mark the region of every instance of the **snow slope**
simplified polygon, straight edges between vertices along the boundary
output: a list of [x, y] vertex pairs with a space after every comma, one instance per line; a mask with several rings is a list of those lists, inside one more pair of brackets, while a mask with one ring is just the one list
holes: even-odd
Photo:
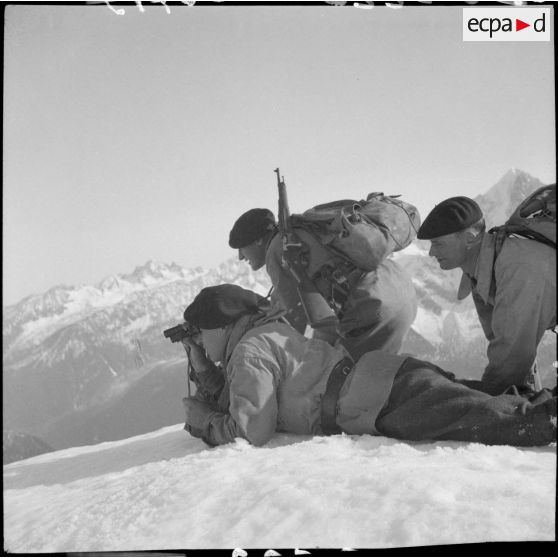
[[556, 446], [526, 449], [454, 442], [440, 443], [409, 443], [381, 437], [355, 436], [310, 437], [279, 434], [265, 446], [258, 449], [239, 439], [236, 443], [211, 449], [176, 425], [129, 439], [58, 451], [4, 466], [4, 549], [12, 553], [85, 552], [180, 549], [289, 548], [293, 549], [332, 548], [382, 548], [498, 541], [554, 541], [555, 531]]

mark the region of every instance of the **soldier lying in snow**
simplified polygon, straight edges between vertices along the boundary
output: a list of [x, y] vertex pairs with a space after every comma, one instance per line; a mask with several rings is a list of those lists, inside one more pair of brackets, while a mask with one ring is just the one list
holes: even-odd
[[286, 323], [279, 314], [270, 313], [269, 303], [257, 294], [234, 285], [226, 284], [203, 289], [184, 313], [185, 320], [200, 328], [202, 348], [191, 338], [183, 340], [191, 354], [191, 363], [200, 380], [214, 395], [212, 403], [193, 397], [183, 399], [186, 412], [186, 430], [211, 445], [226, 444], [241, 436], [256, 445], [266, 444], [276, 431], [319, 435], [340, 433], [380, 435], [409, 440], [453, 440], [505, 445], [528, 446], [545, 445], [556, 440], [556, 399], [549, 396], [541, 403], [536, 405], [517, 395], [494, 396], [469, 388], [455, 380], [454, 376], [432, 364], [412, 358], [376, 351], [366, 353], [354, 365], [342, 347], [334, 347], [318, 339], [307, 339]]

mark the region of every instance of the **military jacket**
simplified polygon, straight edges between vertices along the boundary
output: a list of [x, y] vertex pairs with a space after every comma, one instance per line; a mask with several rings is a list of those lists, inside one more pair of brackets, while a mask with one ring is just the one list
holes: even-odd
[[519, 237], [507, 237], [495, 261], [495, 236], [487, 233], [483, 238], [473, 276], [463, 276], [458, 297], [463, 298], [472, 291], [473, 300], [485, 335], [489, 343], [487, 351], [488, 364], [481, 379], [487, 392], [495, 395], [503, 392], [511, 385], [523, 385], [535, 360], [538, 346], [545, 331], [556, 326], [556, 250], [542, 243]]
[[[356, 358], [368, 351], [380, 348], [396, 353], [399, 349], [401, 341], [415, 317], [417, 308], [416, 293], [410, 277], [394, 260], [386, 259], [373, 271], [367, 273], [357, 269], [346, 270], [347, 287], [347, 295], [341, 299], [337, 313], [341, 336], [358, 338], [368, 328], [373, 327], [377, 330], [394, 328], [397, 339], [388, 349], [387, 345], [378, 346], [378, 337], [371, 338], [369, 344], [366, 340], [358, 348], [357, 354], [351, 351], [352, 356]], [[290, 323], [300, 332], [304, 332], [306, 325], [306, 319], [298, 293], [296, 281], [282, 263], [282, 249], [281, 238], [278, 233], [271, 240], [268, 246], [266, 256], [266, 269], [273, 283], [272, 302], [279, 307], [283, 307], [287, 312], [286, 316]], [[339, 258], [334, 256], [312, 235], [303, 229], [296, 229], [296, 233], [308, 248], [308, 262], [307, 273], [326, 300], [331, 299], [334, 295], [334, 285], [332, 279], [322, 276], [321, 270], [326, 266], [336, 269], [339, 264]]]
[[[249, 329], [234, 346], [226, 366], [226, 388], [228, 392], [228, 408], [227, 412], [215, 411], [208, 415], [204, 430], [204, 439], [215, 445], [231, 442], [240, 437], [256, 445], [266, 444], [276, 431], [298, 434], [321, 434], [321, 400], [325, 391], [328, 377], [335, 364], [347, 355], [345, 350], [316, 339], [308, 339], [285, 323], [274, 321]], [[337, 424], [346, 432], [352, 434], [377, 434], [375, 427], [376, 418], [388, 399], [395, 375], [406, 358], [376, 351], [363, 355], [349, 375], [340, 393], [338, 407]]]

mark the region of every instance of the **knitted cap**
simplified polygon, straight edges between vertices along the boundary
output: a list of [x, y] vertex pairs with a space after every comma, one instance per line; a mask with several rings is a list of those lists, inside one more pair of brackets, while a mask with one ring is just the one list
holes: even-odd
[[247, 211], [238, 218], [230, 232], [229, 239], [229, 247], [236, 249], [243, 248], [263, 237], [267, 232], [276, 229], [276, 223], [274, 214], [268, 209], [257, 208]]
[[254, 314], [269, 307], [269, 302], [263, 297], [250, 290], [245, 289], [239, 286], [230, 284], [224, 284], [216, 286], [203, 288], [184, 312], [184, 319], [191, 324], [202, 329], [216, 329], [221, 328], [235, 321], [245, 314]]
[[459, 196], [447, 199], [438, 204], [434, 208], [428, 215], [419, 229], [417, 236], [418, 239], [431, 239], [457, 232], [465, 229], [480, 220], [483, 216], [482, 211], [477, 203], [469, 197]]

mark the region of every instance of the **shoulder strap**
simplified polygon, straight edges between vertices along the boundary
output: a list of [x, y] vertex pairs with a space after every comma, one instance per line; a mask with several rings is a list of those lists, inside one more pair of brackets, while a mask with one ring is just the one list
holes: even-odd
[[542, 234], [533, 228], [519, 224], [512, 223], [505, 225], [507, 235], [513, 234], [519, 236], [542, 243], [556, 249], [556, 243], [546, 236]]
[[322, 240], [316, 230], [311, 226], [305, 226], [305, 223], [297, 222], [295, 227], [303, 229], [307, 233], [330, 254], [335, 257], [339, 258], [349, 265], [356, 269], [356, 267], [350, 258], [345, 254], [339, 250], [327, 243]]
[[505, 225], [497, 227], [495, 227], [489, 230], [489, 234], [494, 235], [494, 255], [492, 264], [491, 283], [489, 291], [489, 296], [494, 298], [496, 291], [495, 268], [497, 259], [505, 240], [508, 235], [508, 231]]

